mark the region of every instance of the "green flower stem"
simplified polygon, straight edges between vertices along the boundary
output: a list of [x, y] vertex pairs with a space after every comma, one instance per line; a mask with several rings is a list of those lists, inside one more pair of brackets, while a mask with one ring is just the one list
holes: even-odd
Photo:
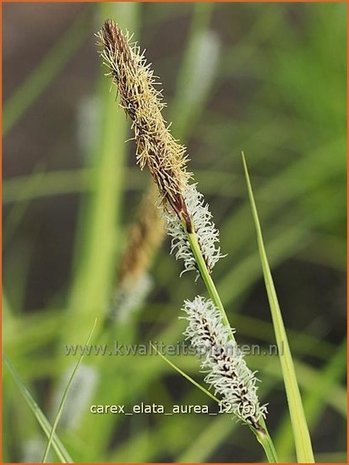
[[[187, 233], [187, 235], [190, 245], [192, 251], [199, 269], [202, 278], [204, 282], [210, 297], [223, 316], [224, 324], [231, 328], [224, 307], [214, 283], [209, 272], [206, 264], [201, 252], [196, 233], [195, 232], [191, 233]], [[235, 340], [232, 331], [232, 339]]]
[[[218, 292], [209, 272], [198, 242], [197, 236], [195, 232], [191, 233], [187, 233], [188, 240], [196, 262], [209, 295], [215, 305], [220, 311], [222, 315], [224, 323], [230, 329], [232, 341], [235, 340], [228, 318]], [[263, 419], [261, 419], [260, 422], [261, 429], [259, 430], [252, 428], [253, 431], [258, 441], [263, 447], [269, 463], [277, 463], [278, 460], [274, 445], [270, 436]]]

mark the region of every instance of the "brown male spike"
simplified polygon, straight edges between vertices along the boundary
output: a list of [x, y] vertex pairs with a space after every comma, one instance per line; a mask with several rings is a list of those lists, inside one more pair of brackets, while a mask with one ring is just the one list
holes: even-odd
[[130, 45], [129, 35], [124, 35], [116, 24], [111, 20], [107, 20], [99, 34], [103, 48], [101, 55], [119, 92], [121, 106], [132, 120], [132, 126], [135, 135], [137, 160], [142, 169], [147, 165], [154, 180], [157, 185], [166, 208], [171, 207], [185, 225], [188, 232], [192, 232], [192, 224], [187, 208], [184, 195], [185, 189], [191, 176], [186, 170], [187, 161], [186, 148], [178, 144], [170, 132], [161, 112], [164, 106], [161, 92], [155, 89], [154, 85], [156, 84], [153, 74], [136, 44]]

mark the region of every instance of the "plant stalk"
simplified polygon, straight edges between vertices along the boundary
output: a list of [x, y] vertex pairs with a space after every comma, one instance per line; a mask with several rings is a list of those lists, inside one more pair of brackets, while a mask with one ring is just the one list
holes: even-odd
[[[203, 280], [209, 294], [216, 307], [220, 310], [225, 324], [230, 328], [230, 324], [223, 305], [218, 292], [209, 272], [205, 261], [202, 254], [198, 241], [197, 236], [195, 232], [191, 233], [187, 233], [187, 235], [190, 245], [192, 251], [199, 269], [200, 274]], [[231, 330], [232, 335], [232, 339], [235, 340], [235, 339]]]
[[272, 440], [269, 433], [264, 424], [265, 432], [260, 431], [256, 431], [255, 434], [257, 439], [262, 446], [264, 450], [269, 463], [278, 463], [278, 459], [276, 451]]

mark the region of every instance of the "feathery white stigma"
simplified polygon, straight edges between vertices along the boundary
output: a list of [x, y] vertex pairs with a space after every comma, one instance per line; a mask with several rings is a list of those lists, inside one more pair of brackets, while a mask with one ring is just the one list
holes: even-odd
[[[196, 184], [187, 184], [184, 193], [184, 197], [188, 212], [192, 222], [194, 230], [197, 236], [201, 251], [209, 271], [211, 271], [220, 258], [225, 257], [221, 253], [220, 247], [216, 245], [219, 243], [219, 232], [216, 228], [212, 220], [212, 215], [207, 204], [204, 200], [203, 194], [197, 191]], [[168, 234], [172, 237], [171, 246], [171, 253], [175, 253], [176, 259], [184, 259], [184, 268], [183, 272], [193, 270], [198, 271], [197, 265], [187, 238], [187, 234], [182, 224], [176, 215], [171, 212], [166, 212], [165, 216], [168, 228]]]
[[193, 301], [185, 301], [183, 310], [186, 314], [185, 318], [189, 323], [184, 333], [186, 339], [190, 339], [191, 345], [198, 353], [201, 359], [201, 367], [206, 374], [205, 380], [219, 397], [221, 406], [226, 413], [232, 413], [245, 423], [261, 430], [260, 420], [266, 416], [267, 410], [266, 405], [261, 405], [258, 398], [255, 373], [248, 368], [244, 359], [244, 355], [231, 335], [230, 328], [223, 324], [221, 314], [210, 299], [205, 299], [198, 295]]

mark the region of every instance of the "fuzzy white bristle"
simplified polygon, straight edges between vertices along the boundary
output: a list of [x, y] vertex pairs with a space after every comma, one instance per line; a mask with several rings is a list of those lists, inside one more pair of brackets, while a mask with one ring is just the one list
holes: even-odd
[[[203, 194], [197, 191], [196, 184], [188, 184], [184, 193], [184, 197], [189, 215], [190, 215], [203, 257], [210, 272], [221, 257], [225, 257], [221, 253], [220, 247], [217, 245], [219, 242], [219, 232], [216, 228], [212, 220], [212, 215], [207, 204], [204, 200]], [[168, 234], [172, 237], [171, 246], [171, 253], [175, 253], [175, 258], [184, 260], [184, 269], [182, 273], [192, 270], [197, 270], [197, 265], [190, 246], [186, 233], [182, 224], [175, 213], [170, 213], [166, 212], [165, 216], [168, 228]]]
[[221, 314], [210, 299], [205, 299], [198, 295], [193, 301], [185, 300], [183, 311], [187, 314], [184, 318], [189, 322], [184, 334], [190, 340], [191, 345], [201, 357], [201, 369], [206, 373], [205, 381], [214, 389], [215, 395], [219, 396], [222, 409], [227, 413], [231, 413], [247, 424], [259, 428], [259, 421], [266, 416], [267, 410], [266, 405], [261, 405], [258, 398], [255, 373], [248, 368], [244, 359], [244, 355], [231, 335], [231, 329], [223, 324]]

